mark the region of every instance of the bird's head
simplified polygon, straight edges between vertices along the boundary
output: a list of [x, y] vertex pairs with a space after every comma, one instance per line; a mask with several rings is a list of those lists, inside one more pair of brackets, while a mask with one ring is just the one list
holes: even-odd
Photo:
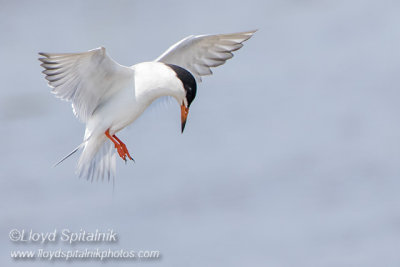
[[189, 108], [196, 95], [197, 87], [196, 81], [192, 74], [190, 72], [183, 68], [179, 66], [171, 64], [167, 64], [176, 74], [177, 78], [179, 79], [182, 84], [182, 90], [184, 90], [184, 95], [183, 99], [177, 99], [179, 104], [181, 105], [181, 130], [183, 134], [189, 110]]

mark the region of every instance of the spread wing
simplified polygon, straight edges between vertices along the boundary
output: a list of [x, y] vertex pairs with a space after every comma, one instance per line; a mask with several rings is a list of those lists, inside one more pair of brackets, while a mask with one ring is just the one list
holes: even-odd
[[43, 57], [38, 59], [42, 62], [41, 66], [46, 69], [43, 72], [46, 76], [49, 86], [53, 88], [52, 92], [59, 98], [72, 102], [73, 112], [81, 121], [86, 122], [98, 105], [117, 91], [121, 89], [125, 81], [133, 78], [132, 69], [120, 65], [106, 55], [105, 48], [101, 47], [82, 53], [56, 54], [46, 53], [38, 53]]
[[240, 49], [243, 45], [242, 43], [250, 38], [256, 31], [252, 31], [229, 34], [188, 36], [172, 46], [159, 57], [155, 60], [164, 63], [178, 65], [190, 71], [195, 76], [196, 80], [201, 81], [201, 76], [210, 75], [212, 74], [211, 67], [216, 67], [222, 65], [229, 59], [233, 57], [232, 52]]

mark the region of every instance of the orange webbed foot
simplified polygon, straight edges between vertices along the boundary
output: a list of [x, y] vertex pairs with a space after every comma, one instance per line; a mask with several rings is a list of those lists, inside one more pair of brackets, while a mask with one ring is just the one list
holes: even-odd
[[127, 156], [130, 160], [134, 161], [134, 160], [130, 155], [128, 150], [125, 144], [115, 135], [112, 136], [119, 142], [120, 146], [124, 153], [124, 156]]
[[120, 157], [126, 162], [126, 158], [127, 156], [130, 160], [134, 161], [134, 160], [130, 155], [128, 150], [125, 144], [115, 135], [111, 136], [109, 132], [109, 130], [108, 129], [105, 133], [105, 134], [114, 144]]

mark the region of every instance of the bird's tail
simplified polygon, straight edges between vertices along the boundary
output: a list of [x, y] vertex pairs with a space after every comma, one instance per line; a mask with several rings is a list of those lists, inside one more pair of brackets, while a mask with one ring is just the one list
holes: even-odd
[[78, 151], [78, 150], [83, 149], [82, 153], [79, 159], [77, 167], [77, 173], [80, 178], [85, 178], [92, 181], [95, 180], [104, 180], [105, 177], [109, 181], [115, 177], [116, 163], [116, 155], [115, 150], [111, 141], [104, 137], [92, 138], [88, 138], [71, 152], [57, 163], [54, 165], [56, 166], [63, 162], [66, 159]]
[[116, 155], [113, 143], [104, 136], [95, 138], [89, 138], [84, 144], [83, 150], [77, 165], [77, 173], [79, 177], [84, 178], [91, 181], [96, 180], [104, 180], [105, 177], [109, 181], [115, 177], [116, 163]]

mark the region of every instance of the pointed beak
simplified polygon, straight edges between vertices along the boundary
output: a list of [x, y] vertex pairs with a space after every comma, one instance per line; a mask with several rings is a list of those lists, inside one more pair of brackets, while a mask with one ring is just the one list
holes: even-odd
[[182, 127], [181, 129], [182, 133], [183, 133], [185, 126], [189, 110], [190, 109], [184, 106], [186, 105], [182, 104], [181, 107], [181, 123]]

